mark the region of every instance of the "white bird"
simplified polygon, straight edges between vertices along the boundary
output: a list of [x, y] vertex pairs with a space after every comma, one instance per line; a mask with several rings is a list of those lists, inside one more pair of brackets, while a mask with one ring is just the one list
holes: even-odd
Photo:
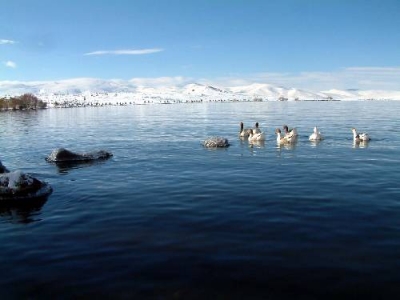
[[283, 125], [284, 133], [285, 131], [285, 136], [292, 138], [293, 137], [297, 137], [297, 130], [298, 129], [294, 128], [290, 130], [289, 130], [287, 125]]
[[319, 132], [317, 127], [314, 127], [313, 133], [309, 136], [309, 140], [312, 141], [319, 141], [323, 139], [323, 137], [320, 132]]
[[295, 137], [293, 136], [288, 136], [286, 135], [282, 137], [281, 132], [281, 131], [278, 127], [275, 131], [275, 132], [277, 135], [277, 143], [280, 144], [289, 144], [294, 142], [295, 141]]
[[354, 141], [357, 142], [365, 142], [370, 140], [369, 134], [365, 133], [358, 134], [355, 128], [352, 128], [353, 136]]
[[250, 143], [253, 142], [261, 141], [265, 141], [265, 134], [263, 132], [255, 133], [254, 133], [253, 129], [250, 129], [250, 134], [249, 132], [248, 140]]
[[243, 122], [240, 122], [240, 126], [239, 137], [247, 138], [249, 135], [250, 129], [246, 128], [248, 129], [244, 129], [244, 125]]

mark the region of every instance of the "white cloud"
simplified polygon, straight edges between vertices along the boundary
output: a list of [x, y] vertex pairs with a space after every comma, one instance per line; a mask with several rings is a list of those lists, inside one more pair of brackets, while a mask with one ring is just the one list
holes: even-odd
[[97, 55], [142, 55], [160, 52], [164, 51], [164, 49], [158, 48], [155, 48], [151, 49], [136, 49], [116, 50], [106, 51], [100, 50], [102, 51], [96, 51], [85, 53], [84, 55], [88, 56]]
[[346, 70], [357, 72], [376, 72], [393, 73], [391, 72], [399, 73], [400, 71], [400, 67], [348, 67], [350, 68], [346, 68]]
[[15, 62], [11, 61], [7, 61], [3, 63], [5, 64], [4, 65], [7, 67], [12, 68], [16, 68], [17, 66]]
[[12, 40], [2, 39], [0, 39], [0, 45], [11, 44], [15, 44], [16, 42]]

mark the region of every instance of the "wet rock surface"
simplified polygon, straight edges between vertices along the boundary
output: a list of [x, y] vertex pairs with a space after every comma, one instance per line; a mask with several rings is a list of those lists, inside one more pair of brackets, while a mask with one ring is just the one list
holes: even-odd
[[51, 154], [50, 155], [46, 157], [46, 160], [50, 162], [55, 162], [55, 163], [59, 162], [63, 163], [64, 162], [77, 162], [81, 161], [83, 162], [87, 161], [100, 160], [108, 159], [108, 158], [112, 157], [112, 153], [109, 152], [104, 150], [93, 151], [84, 153], [81, 153], [73, 152], [64, 148], [60, 148], [53, 150]]
[[41, 181], [33, 177], [18, 170], [18, 171], [9, 172], [0, 174], [0, 203], [3, 203], [9, 201], [26, 200], [47, 197], [52, 193], [52, 188], [48, 183]]
[[10, 171], [3, 165], [1, 161], [0, 162], [0, 174], [7, 173]]
[[229, 142], [227, 138], [219, 137], [210, 137], [203, 142], [203, 146], [209, 148], [225, 148], [230, 146]]

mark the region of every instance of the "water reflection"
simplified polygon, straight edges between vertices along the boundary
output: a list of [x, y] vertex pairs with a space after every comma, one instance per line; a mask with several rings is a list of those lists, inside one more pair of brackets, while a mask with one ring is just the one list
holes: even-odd
[[277, 142], [277, 149], [279, 150], [283, 149], [290, 150], [294, 150], [296, 148], [298, 139], [296, 137], [295, 139], [291, 139], [293, 140], [289, 143], [281, 143]]
[[265, 146], [265, 141], [252, 141], [254, 142], [249, 142], [249, 147], [254, 148], [254, 147], [259, 148], [264, 148]]
[[0, 206], [0, 217], [11, 223], [18, 224], [28, 224], [33, 222], [37, 222], [43, 220], [39, 217], [41, 214], [41, 210], [43, 206], [46, 202], [48, 197], [41, 197], [34, 199], [30, 199], [28, 203], [19, 201], [14, 203], [8, 202], [3, 203], [3, 200]]
[[367, 148], [369, 144], [369, 142], [367, 141], [353, 141], [353, 148]]
[[239, 137], [241, 147], [242, 146], [249, 144], [248, 143], [248, 139], [244, 137]]
[[318, 147], [322, 141], [323, 140], [312, 140], [311, 142], [310, 140], [310, 145], [313, 147]]
[[59, 162], [52, 162], [57, 168], [59, 173], [64, 175], [69, 173], [70, 171], [75, 169], [79, 169], [92, 166], [95, 165], [101, 164], [105, 162], [105, 160], [93, 160], [89, 161], [79, 161]]
[[206, 150], [211, 151], [220, 151], [224, 150], [226, 151], [230, 148], [228, 147], [202, 147]]

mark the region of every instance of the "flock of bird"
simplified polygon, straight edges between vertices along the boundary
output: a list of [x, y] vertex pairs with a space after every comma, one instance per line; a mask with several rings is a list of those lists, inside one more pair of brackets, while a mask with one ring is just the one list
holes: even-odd
[[[250, 143], [260, 141], [265, 141], [265, 134], [260, 130], [258, 122], [256, 123], [254, 128], [244, 128], [243, 122], [241, 122], [240, 125], [239, 137], [243, 138], [247, 138]], [[277, 136], [277, 144], [290, 144], [296, 142], [298, 136], [296, 128], [289, 129], [287, 125], [283, 125], [283, 134], [280, 128], [276, 128], [275, 132]], [[369, 134], [365, 133], [357, 133], [356, 129], [352, 128], [354, 142], [366, 142], [370, 140]], [[309, 141], [319, 141], [324, 139], [321, 133], [316, 126], [314, 127], [313, 132], [309, 137]]]
[[[250, 145], [259, 142], [265, 141], [266, 137], [265, 133], [259, 128], [259, 123], [257, 122], [253, 128], [245, 128], [243, 122], [240, 122], [240, 126], [239, 137], [243, 139], [247, 139]], [[297, 141], [298, 135], [296, 128], [289, 129], [288, 125], [283, 125], [283, 133], [279, 127], [275, 129], [277, 144], [284, 145], [293, 144]], [[213, 137], [204, 141], [203, 144], [205, 147], [212, 148], [222, 148], [230, 146], [228, 139], [220, 137]], [[354, 143], [367, 142], [371, 139], [367, 133], [357, 133], [356, 129], [352, 128], [353, 136]], [[315, 126], [308, 140], [316, 142], [323, 140], [324, 138], [320, 131]]]

